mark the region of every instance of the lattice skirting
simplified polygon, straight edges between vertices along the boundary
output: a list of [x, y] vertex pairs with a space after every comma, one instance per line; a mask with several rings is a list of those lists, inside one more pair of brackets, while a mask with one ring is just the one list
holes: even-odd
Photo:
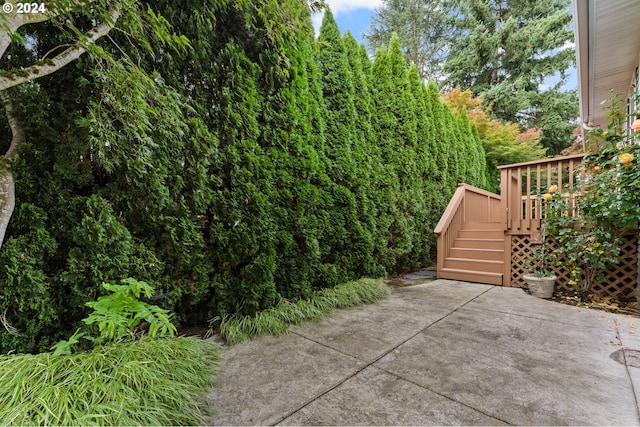
[[[607, 296], [628, 298], [635, 296], [637, 267], [637, 240], [635, 235], [625, 236], [621, 245], [620, 264], [610, 264], [605, 276], [607, 280], [603, 283], [596, 282], [592, 290], [593, 292], [602, 296]], [[511, 286], [527, 287], [522, 277], [532, 257], [532, 248], [536, 243], [531, 243], [530, 236], [524, 235], [513, 235], [512, 240], [511, 263]], [[549, 265], [558, 277], [556, 286], [569, 290], [574, 288], [569, 283], [569, 275], [565, 268]]]

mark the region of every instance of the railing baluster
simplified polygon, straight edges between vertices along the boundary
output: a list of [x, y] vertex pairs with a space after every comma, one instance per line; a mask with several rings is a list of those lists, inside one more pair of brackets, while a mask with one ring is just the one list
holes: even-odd
[[[508, 195], [508, 199], [503, 199], [502, 205], [506, 211], [507, 226], [507, 232], [511, 234], [533, 234], [538, 232], [539, 222], [542, 217], [542, 204], [535, 195], [548, 191], [553, 184], [558, 185], [560, 191], [564, 192], [563, 184], [567, 183], [570, 189], [577, 185], [575, 175], [578, 165], [582, 162], [583, 154], [557, 158], [547, 159], [510, 165], [500, 166], [501, 174], [501, 194]], [[565, 165], [568, 169], [569, 175], [565, 181], [563, 172]], [[571, 208], [575, 210], [575, 199], [571, 198]], [[531, 176], [533, 172], [537, 173], [535, 179]], [[526, 184], [521, 180], [526, 179]]]
[[558, 178], [558, 183], [557, 181], [558, 190], [559, 188], [562, 192], [563, 184], [563, 162], [561, 161], [560, 160], [557, 164]]
[[527, 166], [526, 173], [526, 189], [525, 212], [526, 228], [529, 229], [531, 228], [531, 221], [532, 217], [531, 208], [532, 210], [531, 201], [531, 166]]
[[[570, 159], [568, 165], [568, 171], [569, 175], [568, 178], [569, 184], [569, 188], [571, 191], [574, 187], [574, 163], [573, 159]], [[575, 211], [575, 195], [570, 193], [569, 198], [569, 208], [571, 216], [575, 216], [576, 212]]]

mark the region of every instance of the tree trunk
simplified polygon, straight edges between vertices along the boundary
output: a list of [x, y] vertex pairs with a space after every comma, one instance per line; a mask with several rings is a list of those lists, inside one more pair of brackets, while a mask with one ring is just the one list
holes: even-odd
[[0, 174], [0, 248], [1, 248], [9, 222], [15, 206], [15, 186], [13, 176], [10, 170], [7, 170]]
[[21, 125], [15, 114], [12, 102], [6, 91], [0, 91], [0, 101], [4, 107], [6, 114], [12, 133], [12, 140], [9, 148], [3, 156], [7, 163], [5, 170], [0, 169], [0, 248], [1, 248], [15, 205], [15, 184], [13, 175], [10, 169], [11, 163], [25, 139], [25, 135], [24, 130]]

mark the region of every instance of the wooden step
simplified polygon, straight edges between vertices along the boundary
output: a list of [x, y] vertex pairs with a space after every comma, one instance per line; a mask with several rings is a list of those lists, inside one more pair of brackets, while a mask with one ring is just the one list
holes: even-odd
[[504, 261], [486, 260], [467, 258], [459, 258], [447, 257], [444, 261], [443, 268], [449, 268], [465, 270], [481, 272], [485, 272], [502, 273], [504, 268]]
[[504, 239], [486, 239], [464, 238], [455, 238], [454, 241], [453, 247], [460, 248], [466, 248], [489, 249], [504, 249]]
[[472, 229], [464, 229], [459, 231], [457, 237], [462, 238], [487, 239], [504, 239], [504, 234], [503, 230], [494, 230]]
[[467, 258], [485, 260], [490, 260], [503, 261], [504, 257], [504, 249], [471, 248], [464, 248], [454, 247], [450, 249], [449, 256], [455, 258]]
[[481, 229], [500, 230], [504, 230], [503, 222], [483, 222], [473, 221], [463, 222], [462, 229]]
[[488, 272], [480, 272], [461, 269], [447, 268], [441, 268], [438, 273], [438, 278], [447, 279], [458, 280], [479, 283], [502, 285], [503, 281], [503, 274]]

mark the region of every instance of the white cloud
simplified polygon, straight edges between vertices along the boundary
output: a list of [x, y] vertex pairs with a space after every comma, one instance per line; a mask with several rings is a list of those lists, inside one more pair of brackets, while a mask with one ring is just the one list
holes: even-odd
[[318, 37], [322, 23], [323, 18], [324, 16], [324, 12], [320, 13], [319, 13], [312, 15], [312, 22], [315, 32], [316, 38]]
[[[360, 9], [364, 9], [375, 10], [383, 6], [383, 0], [326, 0], [326, 2], [329, 6], [334, 16], [334, 17]], [[312, 15], [312, 21], [316, 36], [318, 36], [324, 15], [324, 11], [323, 12]]]
[[566, 41], [558, 50], [560, 51], [568, 49], [572, 49], [575, 48], [575, 42], [570, 41]]
[[384, 2], [381, 0], [327, 0], [326, 2], [330, 7], [334, 15], [337, 15], [341, 13], [363, 8], [373, 10], [382, 6]]

